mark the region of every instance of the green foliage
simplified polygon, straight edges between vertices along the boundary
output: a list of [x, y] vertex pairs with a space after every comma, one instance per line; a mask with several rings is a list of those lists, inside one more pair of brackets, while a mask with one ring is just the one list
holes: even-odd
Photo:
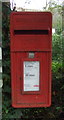
[[61, 61], [62, 59], [62, 35], [60, 34], [61, 35], [55, 34], [53, 34], [52, 41], [52, 51], [53, 49], [52, 53], [53, 57], [52, 56], [53, 60], [56, 60]]
[[57, 61], [53, 61], [52, 64], [52, 70], [54, 74], [59, 73], [57, 72], [62, 71], [62, 61], [61, 63]]
[[58, 16], [56, 26], [55, 25], [56, 32], [59, 36], [62, 31], [62, 16]]

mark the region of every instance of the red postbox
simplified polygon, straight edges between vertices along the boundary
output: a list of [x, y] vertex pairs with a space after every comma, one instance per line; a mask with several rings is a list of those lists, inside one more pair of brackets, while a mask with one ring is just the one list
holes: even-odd
[[47, 107], [51, 105], [51, 61], [52, 39], [52, 16], [50, 12], [12, 12], [11, 15], [10, 24], [11, 42], [11, 72], [12, 98], [12, 106], [16, 108], [41, 107]]

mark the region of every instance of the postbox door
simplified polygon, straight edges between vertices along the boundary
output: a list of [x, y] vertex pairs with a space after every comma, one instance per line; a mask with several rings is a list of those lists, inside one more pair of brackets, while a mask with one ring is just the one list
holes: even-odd
[[[34, 52], [34, 58], [29, 58], [29, 52], [21, 52], [19, 53], [12, 53], [11, 57], [13, 62], [12, 63], [12, 68], [11, 66], [12, 72], [12, 102], [13, 106], [20, 107], [36, 107], [49, 106], [51, 102], [50, 99], [51, 95], [50, 91], [51, 87], [51, 80], [50, 76], [51, 72], [50, 66], [51, 67], [50, 63], [51, 59], [51, 54], [50, 52], [46, 52], [46, 55], [45, 52]], [[15, 78], [15, 82], [14, 80]]]

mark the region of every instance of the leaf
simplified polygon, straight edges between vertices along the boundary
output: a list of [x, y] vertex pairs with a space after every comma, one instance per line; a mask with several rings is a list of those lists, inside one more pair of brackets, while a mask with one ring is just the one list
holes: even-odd
[[60, 107], [56, 107], [56, 110], [60, 110], [62, 108]]

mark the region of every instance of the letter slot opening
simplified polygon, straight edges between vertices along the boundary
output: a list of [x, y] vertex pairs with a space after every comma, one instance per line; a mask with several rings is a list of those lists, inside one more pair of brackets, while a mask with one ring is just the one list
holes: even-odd
[[24, 35], [22, 34], [26, 35], [30, 35], [28, 34], [33, 35], [48, 35], [49, 34], [49, 30], [14, 30], [14, 34], [17, 35]]

